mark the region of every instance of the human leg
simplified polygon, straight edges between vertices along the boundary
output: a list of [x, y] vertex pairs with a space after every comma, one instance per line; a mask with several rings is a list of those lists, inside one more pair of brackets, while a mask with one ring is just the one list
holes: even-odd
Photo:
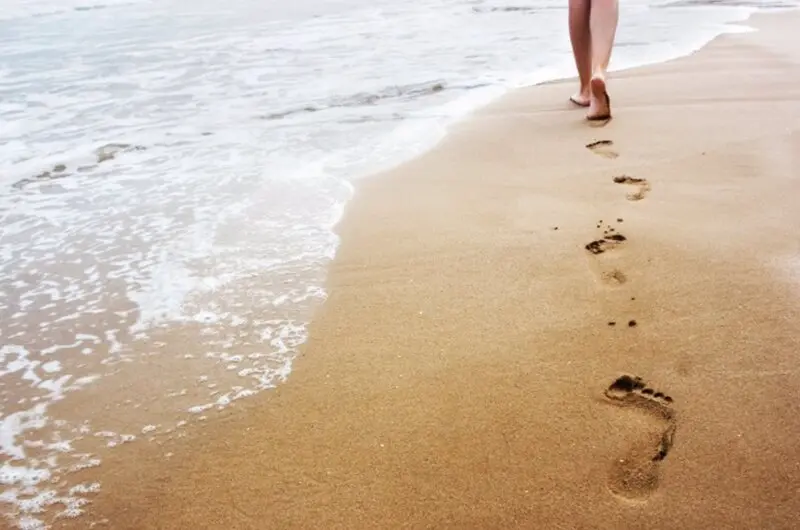
[[575, 103], [582, 106], [588, 106], [590, 99], [590, 82], [592, 70], [592, 58], [590, 24], [590, 12], [591, 0], [569, 0], [569, 30], [573, 53], [580, 80], [580, 90], [570, 98]]
[[606, 74], [612, 52], [618, 21], [618, 0], [591, 0], [590, 17], [589, 23], [591, 40], [591, 79], [589, 84], [590, 88], [590, 107], [587, 115], [588, 119], [606, 119], [610, 117], [610, 103], [607, 92], [606, 83]]

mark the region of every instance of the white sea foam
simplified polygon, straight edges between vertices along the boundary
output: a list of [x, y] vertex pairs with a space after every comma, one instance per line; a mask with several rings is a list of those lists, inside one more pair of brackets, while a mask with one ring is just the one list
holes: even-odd
[[[10, 0], [0, 13], [0, 332], [0, 449], [5, 460], [0, 470], [0, 506], [20, 528], [43, 528], [57, 517], [79, 516], [100, 483], [72, 483], [72, 473], [101, 465], [97, 450], [126, 444], [167, 435], [191, 421], [204, 421], [218, 410], [286, 380], [313, 309], [325, 299], [325, 270], [340, 241], [333, 231], [353, 191], [352, 180], [399, 163], [441, 140], [450, 124], [512, 88], [573, 74], [562, 0], [430, 0], [408, 3], [354, 0], [277, 2], [161, 0]], [[631, 0], [623, 4], [613, 68], [626, 68], [690, 53], [721, 32], [743, 30], [725, 23], [742, 21], [755, 7]], [[106, 407], [117, 407], [113, 426], [78, 409], [73, 417], [53, 417], [54, 404], [113, 378], [135, 382], [130, 395], [107, 396]], [[187, 343], [173, 344], [165, 336], [178, 327]], [[157, 358], [155, 379], [148, 360]]]

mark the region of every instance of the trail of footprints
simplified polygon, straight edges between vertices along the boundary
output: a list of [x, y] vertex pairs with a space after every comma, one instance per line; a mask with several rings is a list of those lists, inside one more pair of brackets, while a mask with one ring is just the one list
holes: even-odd
[[[624, 454], [612, 462], [607, 485], [612, 494], [629, 501], [645, 501], [658, 488], [661, 476], [661, 465], [673, 447], [676, 429], [676, 416], [673, 406], [673, 399], [668, 395], [649, 386], [638, 376], [623, 374], [611, 383], [603, 393], [608, 403], [651, 417], [653, 421], [653, 428], [630, 446]], [[604, 230], [602, 236], [586, 244], [585, 249], [595, 260], [594, 264], [603, 283], [612, 286], [620, 286], [627, 282], [627, 275], [617, 267], [604, 266], [602, 254], [616, 249], [625, 244], [628, 238], [618, 231], [618, 226], [600, 220], [595, 228]], [[613, 177], [613, 183], [634, 187], [625, 197], [631, 201], [639, 201], [646, 197], [651, 188], [650, 184], [646, 179], [623, 175]], [[616, 159], [620, 154], [614, 149], [612, 140], [598, 140], [585, 145], [587, 149], [606, 159]], [[635, 328], [639, 323], [632, 319], [627, 322], [627, 328]], [[608, 327], [616, 327], [617, 321], [608, 321]], [[623, 223], [623, 218], [617, 218], [617, 223]]]
[[[613, 176], [613, 183], [633, 186], [637, 189], [627, 194], [628, 200], [635, 201], [644, 199], [651, 188], [647, 179], [639, 178], [626, 175]], [[585, 147], [597, 155], [609, 159], [614, 159], [620, 156], [616, 149], [614, 149], [612, 140], [597, 140], [587, 143]]]

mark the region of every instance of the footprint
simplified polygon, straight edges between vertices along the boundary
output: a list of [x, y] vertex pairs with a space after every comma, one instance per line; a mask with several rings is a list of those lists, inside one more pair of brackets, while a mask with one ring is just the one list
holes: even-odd
[[644, 501], [654, 493], [659, 486], [661, 477], [661, 465], [673, 447], [676, 428], [675, 410], [672, 408], [673, 398], [649, 387], [639, 376], [621, 375], [605, 391], [605, 396], [610, 403], [650, 415], [657, 423], [658, 427], [652, 432], [635, 442], [621, 458], [617, 458], [612, 464], [609, 475], [608, 488], [615, 495], [627, 500]]
[[585, 245], [586, 250], [595, 255], [603, 253], [616, 247], [627, 240], [627, 239], [624, 235], [617, 233], [607, 235], [602, 238], [593, 241]]
[[627, 282], [627, 276], [620, 269], [614, 268], [609, 270], [600, 272], [600, 275], [602, 282], [611, 285], [621, 285]]
[[614, 177], [613, 181], [618, 184], [632, 185], [637, 187], [637, 191], [627, 194], [627, 200], [636, 201], [643, 199], [650, 190], [651, 188], [650, 183], [645, 179], [637, 178], [624, 175]]
[[610, 159], [616, 159], [619, 155], [612, 147], [614, 142], [610, 140], [598, 140], [586, 144], [586, 148], [598, 155]]
[[[603, 230], [601, 239], [597, 239], [585, 245], [585, 249], [590, 253], [594, 255], [601, 254], [616, 247], [628, 239], [625, 236], [617, 232], [617, 228], [612, 224], [601, 220], [597, 222], [596, 229]], [[622, 285], [628, 281], [627, 275], [619, 268], [615, 266], [607, 260], [591, 260], [590, 267], [601, 282], [607, 285], [614, 286]]]

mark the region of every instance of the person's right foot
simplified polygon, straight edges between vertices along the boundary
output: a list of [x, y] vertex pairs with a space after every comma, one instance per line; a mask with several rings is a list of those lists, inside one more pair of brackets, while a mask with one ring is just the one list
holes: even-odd
[[611, 118], [610, 101], [607, 91], [606, 82], [603, 76], [599, 75], [595, 75], [591, 80], [590, 84], [591, 90], [590, 106], [587, 116], [587, 120], [606, 120]]

